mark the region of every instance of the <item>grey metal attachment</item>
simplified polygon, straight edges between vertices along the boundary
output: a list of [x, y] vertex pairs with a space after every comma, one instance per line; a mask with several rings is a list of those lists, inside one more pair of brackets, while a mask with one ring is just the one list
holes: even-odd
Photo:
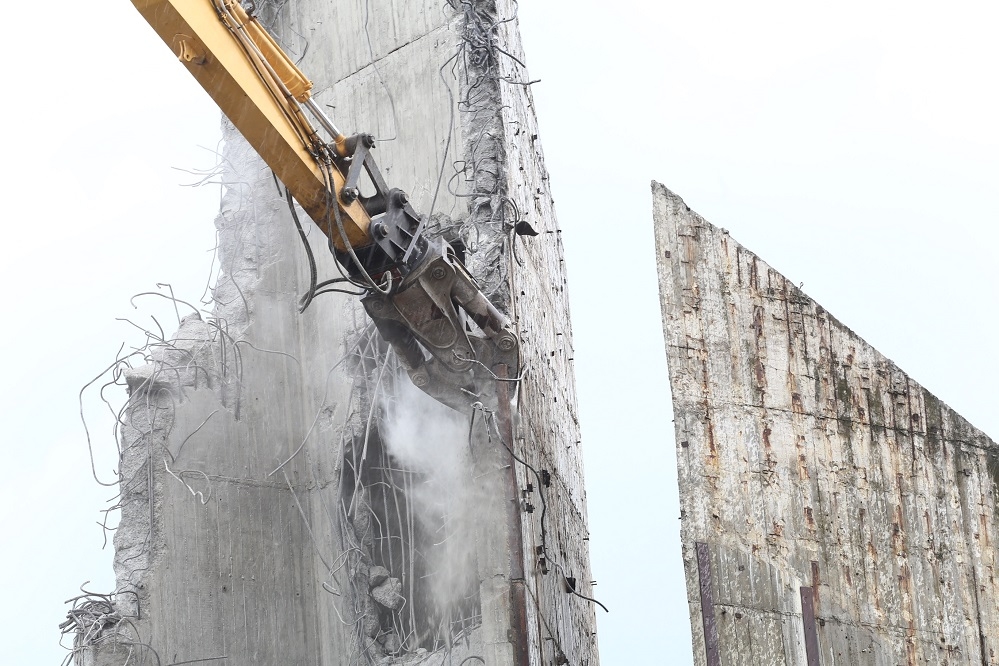
[[[394, 348], [414, 384], [439, 401], [461, 412], [470, 412], [472, 403], [495, 404], [496, 365], [519, 368], [519, 343], [512, 322], [485, 297], [451, 245], [442, 238], [431, 239], [422, 233], [426, 220], [415, 211], [404, 191], [388, 186], [372, 154], [376, 142], [370, 134], [357, 134], [346, 139], [345, 149], [349, 156], [336, 158], [338, 168], [346, 175], [340, 197], [346, 205], [359, 200], [371, 218], [369, 233], [373, 243], [350, 254], [337, 252], [337, 259], [356, 277], [361, 268], [376, 279], [388, 275], [389, 293], [371, 289], [361, 301], [383, 338]], [[375, 193], [365, 197], [360, 190], [361, 173], [367, 173]]]
[[519, 343], [510, 320], [486, 299], [449, 244], [439, 238], [429, 243], [428, 255], [403, 281], [399, 289], [389, 296], [373, 293], [363, 298], [362, 303], [382, 335], [393, 347], [406, 367], [413, 383], [439, 401], [463, 412], [469, 411], [472, 403], [489, 401], [496, 377], [491, 369], [500, 363], [512, 368], [518, 367]]

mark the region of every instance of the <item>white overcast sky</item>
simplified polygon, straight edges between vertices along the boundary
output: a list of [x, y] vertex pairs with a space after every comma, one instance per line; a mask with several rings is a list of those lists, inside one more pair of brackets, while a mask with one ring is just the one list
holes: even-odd
[[[997, 330], [999, 127], [999, 19], [995, 2], [843, 2], [679, 2], [524, 0], [521, 21], [545, 153], [566, 249], [574, 329], [596, 594], [612, 611], [598, 616], [603, 663], [689, 664], [689, 632], [680, 558], [673, 432], [656, 286], [649, 181], [656, 178], [803, 289], [983, 431], [999, 437]], [[114, 491], [93, 483], [76, 398], [79, 388], [107, 364], [130, 329], [115, 317], [148, 316], [129, 304], [129, 296], [168, 281], [178, 294], [197, 299], [208, 278], [218, 189], [182, 187], [198, 178], [179, 170], [211, 167], [219, 134], [218, 112], [127, 1], [81, 3], [59, 0], [42, 14], [33, 2], [7, 7], [8, 81], [5, 90], [4, 262], [0, 266], [4, 318], [0, 347], [7, 355], [2, 391], [5, 480], [0, 489], [3, 571], [8, 599], [0, 612], [6, 664], [56, 664], [63, 654], [56, 645], [64, 601], [87, 579], [100, 591], [113, 587], [109, 548], [102, 551], [99, 510]], [[104, 455], [98, 472], [106, 481], [115, 462]], [[102, 424], [97, 440], [106, 452], [109, 432]]]

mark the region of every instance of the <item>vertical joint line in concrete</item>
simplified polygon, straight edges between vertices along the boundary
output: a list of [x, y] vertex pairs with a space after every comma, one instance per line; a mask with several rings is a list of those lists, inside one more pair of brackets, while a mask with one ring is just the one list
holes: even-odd
[[711, 579], [710, 549], [707, 543], [696, 542], [696, 550], [699, 581], [700, 601], [707, 666], [720, 666], [719, 641], [719, 636], [714, 613]]
[[970, 569], [973, 586], [973, 597], [975, 604], [976, 616], [979, 639], [981, 658], [981, 662], [983, 666], [990, 666], [990, 658], [982, 615], [981, 605], [979, 595], [981, 588], [978, 581], [978, 574], [975, 566], [971, 566]]
[[502, 438], [507, 459], [507, 489], [510, 499], [507, 503], [507, 534], [510, 563], [510, 639], [513, 646], [516, 666], [530, 666], [530, 656], [527, 619], [527, 599], [525, 577], [522, 526], [519, 501], [519, 488], [513, 451], [514, 444], [508, 376], [508, 367], [504, 364], [498, 364], [494, 369], [494, 374], [497, 378], [497, 410], [499, 434]]
[[815, 615], [813, 587], [800, 587], [800, 592], [802, 612], [802, 616], [807, 666], [819, 666], [819, 650]]

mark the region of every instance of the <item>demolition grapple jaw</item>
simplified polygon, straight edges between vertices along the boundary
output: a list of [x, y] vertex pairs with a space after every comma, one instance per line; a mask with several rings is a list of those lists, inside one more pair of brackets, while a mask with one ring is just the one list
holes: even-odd
[[[371, 276], [393, 286], [387, 293], [373, 286], [361, 301], [383, 338], [390, 343], [407, 369], [414, 384], [439, 401], [461, 411], [469, 411], [471, 403], [483, 401], [483, 391], [492, 392], [495, 383], [492, 368], [499, 363], [518, 368], [519, 344], [512, 322], [485, 297], [452, 245], [442, 239], [431, 239], [423, 232], [427, 220], [416, 212], [405, 193], [387, 186], [371, 152], [375, 144], [369, 135], [357, 135], [346, 141], [350, 157], [338, 158], [338, 166], [347, 176], [341, 199], [359, 200], [371, 216], [368, 245], [349, 253], [336, 250], [337, 259], [354, 277]], [[358, 186], [362, 172], [367, 174], [375, 194], [363, 197]]]
[[398, 290], [389, 295], [372, 293], [362, 298], [362, 303], [381, 334], [397, 353], [414, 384], [439, 401], [461, 412], [470, 411], [471, 404], [491, 395], [495, 377], [491, 369], [498, 364], [518, 367], [519, 343], [511, 322], [482, 293], [449, 244], [441, 240], [434, 240], [423, 260], [403, 281]]

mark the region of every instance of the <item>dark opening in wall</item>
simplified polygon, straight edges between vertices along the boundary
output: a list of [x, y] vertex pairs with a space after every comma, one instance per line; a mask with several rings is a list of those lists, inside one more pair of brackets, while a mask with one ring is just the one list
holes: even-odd
[[431, 652], [462, 642], [482, 621], [474, 537], [464, 494], [432, 467], [417, 469], [392, 454], [383, 430], [396, 394], [396, 379], [408, 381], [405, 375], [384, 352], [382, 341], [368, 339], [357, 348], [369, 350], [367, 356], [359, 352], [357, 372], [368, 380], [358, 413], [353, 436], [345, 445], [340, 500], [346, 527], [343, 531], [345, 550], [355, 549], [359, 556], [348, 558], [356, 609], [364, 615], [362, 640], [375, 641], [386, 654], [415, 651], [421, 647]]

